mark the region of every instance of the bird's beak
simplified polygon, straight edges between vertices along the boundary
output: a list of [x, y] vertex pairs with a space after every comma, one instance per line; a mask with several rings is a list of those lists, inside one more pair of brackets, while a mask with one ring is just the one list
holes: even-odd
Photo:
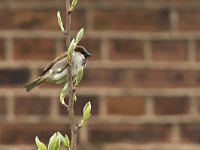
[[87, 51], [86, 57], [91, 57], [91, 54], [88, 52]]

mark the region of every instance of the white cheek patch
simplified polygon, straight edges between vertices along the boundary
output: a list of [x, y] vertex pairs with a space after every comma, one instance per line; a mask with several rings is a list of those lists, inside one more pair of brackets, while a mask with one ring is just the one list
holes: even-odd
[[53, 72], [53, 70], [51, 68], [49, 72], [50, 72], [51, 75]]

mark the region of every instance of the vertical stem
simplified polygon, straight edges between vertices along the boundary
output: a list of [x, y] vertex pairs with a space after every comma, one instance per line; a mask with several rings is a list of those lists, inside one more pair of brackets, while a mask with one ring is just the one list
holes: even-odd
[[[74, 92], [74, 88], [72, 78], [72, 73], [71, 62], [68, 66], [67, 72], [67, 76], [69, 95], [68, 108], [69, 120], [71, 135], [71, 143], [70, 150], [76, 150], [77, 131], [75, 123], [74, 108], [74, 102], [73, 98]], [[70, 35], [71, 19], [71, 13], [69, 13], [70, 6], [70, 2], [69, 0], [65, 0], [66, 4], [66, 29], [65, 33], [66, 37], [65, 42], [66, 42], [66, 46], [68, 49], [70, 42]]]

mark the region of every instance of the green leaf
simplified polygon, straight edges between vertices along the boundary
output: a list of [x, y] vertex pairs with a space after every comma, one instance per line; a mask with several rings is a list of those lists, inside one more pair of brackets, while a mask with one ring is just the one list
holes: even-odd
[[48, 150], [58, 150], [60, 146], [60, 140], [57, 134], [55, 132], [54, 135], [50, 138], [48, 146]]
[[66, 82], [61, 92], [60, 96], [60, 100], [61, 104], [65, 104], [65, 100], [64, 102], [66, 96], [68, 95], [68, 84]]
[[60, 143], [64, 143], [65, 139], [65, 137], [59, 132], [57, 132], [57, 135], [59, 138]]
[[64, 147], [68, 149], [70, 148], [70, 143], [69, 138], [66, 134], [65, 136]]
[[67, 61], [68, 64], [70, 60], [73, 52], [77, 45], [76, 41], [75, 40], [74, 38], [70, 43], [68, 50]]
[[77, 34], [76, 39], [76, 43], [79, 43], [83, 36], [84, 32], [84, 28], [81, 28]]
[[72, 2], [72, 6], [75, 7], [78, 1], [79, 0], [73, 0]]
[[78, 1], [79, 0], [73, 0], [69, 11], [72, 12], [74, 9]]
[[84, 71], [83, 66], [79, 71], [76, 76], [75, 85], [76, 88], [79, 84], [83, 76]]
[[58, 23], [60, 27], [62, 32], [64, 32], [64, 29], [62, 19], [59, 11], [58, 10], [57, 15]]
[[77, 98], [75, 94], [74, 93], [73, 100], [76, 101], [77, 99]]
[[47, 150], [47, 148], [44, 143], [41, 142], [37, 136], [36, 135], [35, 141], [38, 148], [38, 150]]
[[83, 124], [88, 120], [91, 115], [91, 103], [89, 102], [84, 106], [83, 111], [83, 115], [82, 124]]

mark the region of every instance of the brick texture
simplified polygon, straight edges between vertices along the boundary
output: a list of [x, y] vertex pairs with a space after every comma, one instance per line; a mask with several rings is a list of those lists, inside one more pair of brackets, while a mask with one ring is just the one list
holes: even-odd
[[6, 104], [7, 99], [4, 97], [0, 97], [0, 115], [5, 116], [7, 112], [7, 102]]
[[170, 140], [169, 138], [170, 136], [170, 126], [168, 125], [157, 125], [145, 124], [140, 126], [134, 125], [129, 125], [125, 124], [119, 125], [105, 124], [101, 124], [97, 126], [92, 126], [90, 127], [89, 136], [90, 141], [95, 143], [108, 142], [106, 143], [113, 142], [123, 142], [142, 143], [162, 142], [166, 142]]
[[152, 46], [152, 59], [158, 61], [187, 61], [188, 52], [187, 47], [187, 42], [183, 41], [153, 41]]
[[145, 111], [145, 99], [142, 97], [108, 97], [107, 100], [107, 104], [108, 114], [117, 115], [144, 115]]
[[14, 86], [23, 84], [28, 81], [30, 73], [28, 69], [26, 68], [14, 69], [9, 68], [5, 69], [1, 69], [0, 72], [0, 85], [3, 86]]
[[44, 97], [33, 96], [29, 97], [16, 97], [15, 100], [15, 114], [18, 115], [48, 115], [50, 113], [50, 109], [51, 105], [50, 98], [48, 97]]
[[[47, 60], [45, 59], [51, 60], [56, 57], [55, 52], [56, 54], [55, 45], [55, 41], [51, 40], [37, 39], [32, 40], [28, 39], [26, 40], [23, 39], [14, 41], [14, 59], [19, 60], [31, 60], [29, 59], [36, 60]], [[37, 45], [37, 48], [34, 46]]]
[[176, 114], [174, 115], [181, 114], [187, 114], [189, 111], [189, 98], [187, 97], [156, 97], [155, 100], [155, 113], [159, 115], [172, 115]]
[[0, 40], [0, 58], [1, 60], [5, 59], [5, 48], [4, 41], [2, 40]]
[[144, 59], [144, 50], [143, 52], [144, 46], [142, 41], [128, 40], [113, 40], [110, 42], [109, 53], [110, 51], [109, 56], [111, 60], [114, 60], [118, 61], [121, 60], [128, 60], [126, 59], [133, 60], [140, 60]]
[[[166, 31], [170, 29], [169, 15], [169, 11], [167, 10], [156, 11], [148, 10], [131, 10], [133, 11], [127, 10], [122, 11], [118, 10], [119, 11], [113, 10], [110, 10], [106, 11], [97, 11], [93, 12], [94, 25], [94, 29], [101, 30], [126, 30], [145, 31]], [[150, 22], [148, 21], [151, 20]]]
[[[80, 0], [72, 15], [71, 39], [82, 26], [85, 30], [84, 38], [80, 42], [92, 55], [87, 64], [82, 81], [76, 91], [78, 99], [75, 103], [76, 124], [81, 120], [84, 106], [89, 100], [92, 105], [92, 117], [78, 135], [78, 149], [117, 150], [123, 149], [130, 150], [200, 150], [200, 121], [199, 117], [200, 111], [200, 31], [200, 0], [94, 0]], [[59, 103], [59, 95], [63, 85], [44, 84], [27, 93], [23, 85], [39, 76], [46, 65], [57, 56], [65, 50], [64, 36], [61, 32], [57, 23], [56, 13], [59, 9], [64, 23], [65, 21], [64, 0], [0, 0], [0, 149], [11, 150], [25, 149], [30, 150], [36, 149], [34, 142], [35, 135], [46, 143], [53, 133], [59, 131], [64, 134], [69, 132], [66, 108]]]

